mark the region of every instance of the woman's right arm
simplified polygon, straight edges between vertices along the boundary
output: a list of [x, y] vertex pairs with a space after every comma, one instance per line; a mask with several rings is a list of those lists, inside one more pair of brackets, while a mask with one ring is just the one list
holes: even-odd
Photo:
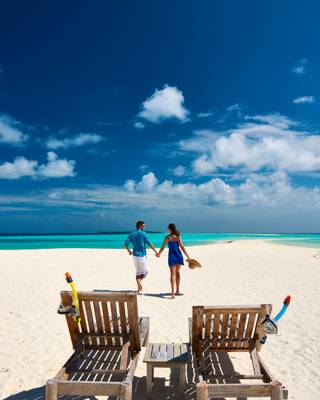
[[157, 254], [157, 255], [159, 258], [161, 254], [165, 248], [166, 245], [168, 241], [168, 240], [167, 236], [164, 240], [162, 245], [158, 253]]

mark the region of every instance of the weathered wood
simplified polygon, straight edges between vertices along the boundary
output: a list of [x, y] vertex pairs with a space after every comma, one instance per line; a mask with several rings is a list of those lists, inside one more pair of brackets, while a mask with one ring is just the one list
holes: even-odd
[[271, 388], [270, 384], [208, 384], [208, 393], [209, 397], [215, 398], [226, 397], [237, 397], [235, 398], [244, 397], [270, 397], [271, 393]]
[[[103, 319], [106, 333], [111, 333], [110, 318], [108, 307], [108, 303], [105, 301], [103, 301], [102, 304]], [[107, 344], [108, 346], [112, 346], [113, 344], [113, 342], [111, 338], [108, 338], [107, 340]]]
[[152, 383], [153, 371], [153, 367], [151, 364], [147, 364], [147, 368], [146, 385], [146, 395], [147, 399], [149, 399], [151, 398], [152, 388]]
[[58, 398], [58, 391], [57, 384], [56, 380], [48, 380], [46, 384], [45, 397], [46, 400], [57, 400]]
[[254, 374], [259, 375], [261, 374], [261, 372], [256, 348], [254, 348], [250, 351], [250, 355], [252, 363]]
[[196, 395], [197, 400], [208, 400], [208, 385], [206, 382], [202, 381], [203, 382], [198, 383], [196, 389]]
[[149, 343], [147, 347], [143, 361], [147, 364], [147, 398], [150, 398], [151, 395], [153, 378], [154, 368], [162, 368], [179, 369], [179, 377], [178, 388], [179, 396], [182, 397], [184, 392], [186, 369], [186, 365], [189, 360], [189, 344], [153, 343]]
[[62, 394], [67, 395], [92, 396], [96, 395], [105, 396], [117, 396], [120, 394], [121, 386], [121, 382], [99, 382], [93, 381], [95, 382], [89, 381], [82, 382], [64, 381], [58, 381], [57, 383], [58, 391], [58, 395]]
[[184, 343], [180, 344], [153, 343], [149, 343], [146, 350], [143, 362], [148, 363], [152, 363], [156, 364], [161, 363], [168, 363], [172, 364], [187, 363], [189, 360], [189, 345]]
[[139, 324], [137, 300], [137, 296], [135, 295], [135, 296], [130, 298], [128, 302], [128, 311], [129, 323], [130, 331], [134, 333], [133, 337], [132, 338], [133, 342], [132, 343], [132, 348], [136, 351], [140, 351], [141, 349], [140, 337], [138, 333], [139, 333]]
[[127, 382], [123, 382], [121, 383], [120, 400], [131, 400], [132, 398], [132, 384], [131, 384]]
[[224, 380], [233, 378], [238, 379], [256, 380], [260, 379], [266, 383], [238, 384], [205, 384], [197, 385], [197, 399], [202, 399], [228, 397], [268, 397], [273, 399], [280, 400], [287, 396], [287, 390], [280, 384], [276, 384], [271, 385], [272, 377], [266, 367], [257, 353], [261, 346], [260, 339], [265, 334], [262, 322], [265, 317], [268, 310], [271, 310], [271, 305], [265, 305], [258, 306], [223, 306], [205, 307], [199, 306], [193, 307], [191, 339], [193, 349], [196, 358], [195, 363], [198, 367], [202, 365], [202, 375], [206, 378], [207, 366], [215, 362], [214, 355], [217, 352], [250, 352], [253, 369], [253, 375], [245, 374], [241, 375], [236, 373], [231, 375], [217, 373], [207, 374], [210, 379]]
[[150, 318], [148, 317], [141, 317], [139, 321], [140, 339], [141, 346], [146, 346], [148, 342], [149, 336], [150, 322]]
[[130, 345], [130, 342], [128, 341], [123, 345], [122, 350], [120, 364], [120, 369], [124, 370], [125, 369], [127, 368], [128, 356], [129, 349]]
[[82, 368], [84, 369], [80, 368], [79, 369], [75, 369], [70, 371], [72, 373], [92, 374], [102, 375], [106, 374], [110, 374], [121, 375], [127, 374], [127, 369], [119, 368], [121, 369], [107, 369], [99, 368], [101, 369], [89, 368], [90, 369]]
[[[111, 310], [111, 323], [113, 330], [114, 333], [119, 333], [118, 316], [116, 305], [116, 302], [112, 301], [110, 302]], [[119, 338], [115, 338], [114, 341], [115, 341], [115, 345], [118, 346], [122, 344]]]
[[271, 400], [283, 400], [282, 385], [280, 382], [276, 381], [273, 381], [270, 383], [271, 387]]
[[[66, 318], [71, 339], [75, 351], [54, 381], [48, 381], [47, 395], [49, 400], [56, 400], [58, 395], [63, 394], [67, 395], [98, 396], [119, 396], [123, 400], [129, 400], [132, 396], [132, 383], [141, 347], [140, 340], [145, 341], [149, 330], [149, 318], [138, 319], [138, 313], [137, 298], [136, 294], [123, 292], [124, 293], [78, 292], [79, 302], [79, 309], [81, 320], [81, 330], [71, 316], [67, 314]], [[61, 292], [61, 298], [64, 306], [73, 304], [71, 292]], [[82, 342], [85, 346], [84, 351], [79, 349]], [[112, 381], [106, 382], [110, 377], [112, 377]]]
[[210, 374], [208, 377], [211, 379], [225, 379], [223, 380], [234, 378], [241, 380], [258, 380], [263, 378], [263, 376], [262, 374], [258, 375], [242, 374]]
[[[97, 327], [97, 332], [98, 334], [102, 334], [104, 333], [103, 331], [102, 314], [100, 308], [100, 302], [96, 301], [93, 302], [94, 311]], [[106, 341], [104, 337], [100, 336], [99, 339], [99, 344], [103, 346], [107, 345], [106, 344]]]
[[[88, 327], [88, 333], [96, 333], [95, 328], [91, 306], [91, 302], [89, 301], [84, 301], [84, 306], [87, 319]], [[93, 346], [98, 346], [98, 343], [96, 338], [92, 336], [90, 337], [89, 338], [89, 343], [90, 341]]]

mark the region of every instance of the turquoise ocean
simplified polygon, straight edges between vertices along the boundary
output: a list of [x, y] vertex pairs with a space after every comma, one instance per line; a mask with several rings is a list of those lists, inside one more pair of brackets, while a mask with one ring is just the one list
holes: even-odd
[[[119, 249], [123, 247], [124, 241], [127, 236], [125, 233], [117, 234], [93, 234], [47, 235], [24, 235], [20, 236], [6, 235], [0, 236], [0, 250], [56, 249], [63, 248], [81, 248], [104, 249]], [[245, 234], [223, 233], [183, 233], [183, 242], [188, 246], [238, 240], [244, 240], [261, 239], [271, 241], [279, 244], [300, 246], [320, 248], [320, 234]], [[149, 237], [156, 247], [160, 246], [166, 233], [148, 233]]]

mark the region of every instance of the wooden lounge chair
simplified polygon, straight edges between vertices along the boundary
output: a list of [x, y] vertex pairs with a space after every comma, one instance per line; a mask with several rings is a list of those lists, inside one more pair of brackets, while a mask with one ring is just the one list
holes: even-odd
[[[132, 382], [138, 360], [141, 347], [147, 343], [149, 330], [149, 318], [138, 318], [137, 294], [127, 292], [115, 293], [87, 292], [78, 292], [81, 323], [81, 329], [70, 315], [66, 315], [66, 319], [74, 352], [60, 371], [53, 379], [47, 381], [46, 388], [46, 400], [56, 400], [60, 394], [68, 395], [99, 396], [120, 396], [120, 400], [128, 400], [132, 398]], [[64, 290], [61, 294], [62, 304], [66, 307], [72, 304], [72, 293]]]
[[[260, 305], [256, 306], [217, 306], [209, 307], [197, 306], [193, 307], [192, 319], [189, 320], [189, 333], [199, 381], [197, 385], [197, 400], [205, 400], [213, 398], [232, 398], [265, 397], [277, 400], [288, 398], [288, 393], [281, 383], [274, 380], [258, 353], [261, 348], [261, 340], [265, 335], [262, 323], [266, 315], [271, 313], [271, 305]], [[249, 352], [252, 364], [252, 374], [240, 374], [235, 371], [228, 354], [230, 352]]]

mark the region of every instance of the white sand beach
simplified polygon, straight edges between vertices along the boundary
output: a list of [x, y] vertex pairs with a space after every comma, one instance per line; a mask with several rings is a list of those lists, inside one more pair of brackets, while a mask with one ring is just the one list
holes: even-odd
[[[184, 295], [172, 300], [162, 294], [169, 292], [169, 273], [165, 254], [158, 260], [150, 251], [149, 260], [150, 273], [145, 282], [145, 294], [138, 299], [140, 315], [151, 316], [150, 341], [188, 341], [188, 329], [187, 318], [191, 316], [192, 305], [243, 304], [273, 303], [275, 312], [279, 310], [286, 294], [292, 294], [292, 302], [287, 313], [281, 321], [279, 335], [269, 337], [261, 352], [262, 357], [275, 377], [288, 387], [290, 399], [317, 399], [320, 391], [320, 353], [318, 347], [318, 339], [320, 324], [320, 253], [318, 249], [278, 245], [263, 241], [247, 240], [188, 248], [191, 256], [200, 260], [203, 265], [202, 269], [191, 270], [183, 267], [181, 289]], [[43, 399], [43, 386], [48, 378], [53, 377], [71, 353], [71, 345], [64, 317], [55, 313], [59, 303], [59, 291], [68, 289], [63, 273], [70, 271], [79, 290], [107, 289], [112, 290], [135, 290], [134, 269], [132, 261], [125, 251], [115, 250], [60, 249], [56, 250], [14, 251], [0, 251], [1, 288], [0, 293], [1, 315], [0, 356], [0, 398], [8, 398], [12, 400]], [[141, 356], [136, 376], [145, 376], [145, 366]], [[140, 388], [134, 398], [144, 398]], [[245, 362], [240, 359], [240, 366], [246, 368]]]

